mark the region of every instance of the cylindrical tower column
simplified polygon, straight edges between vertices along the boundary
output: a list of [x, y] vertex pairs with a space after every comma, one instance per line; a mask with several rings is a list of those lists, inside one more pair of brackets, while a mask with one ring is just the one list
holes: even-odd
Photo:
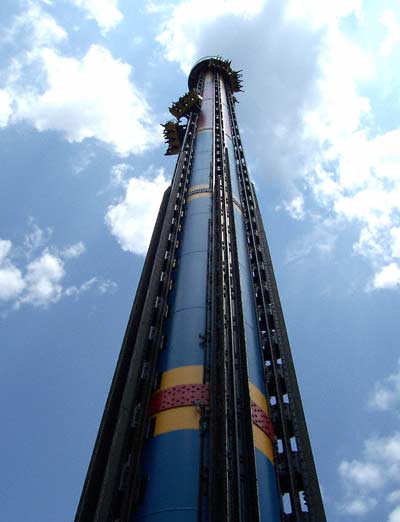
[[145, 446], [142, 462], [146, 478], [145, 495], [134, 520], [143, 521], [165, 522], [170, 521], [194, 522], [198, 520], [200, 482], [201, 478], [201, 444], [200, 419], [203, 409], [208, 403], [209, 392], [204, 369], [206, 355], [205, 348], [207, 304], [207, 276], [209, 268], [209, 225], [211, 217], [212, 201], [211, 175], [212, 171], [213, 143], [214, 78], [212, 72], [206, 72], [199, 87], [203, 99], [196, 129], [191, 162], [188, 166], [190, 173], [183, 197], [186, 201], [170, 294], [168, 302], [168, 315], [165, 322], [165, 343], [159, 357], [157, 386], [153, 399], [153, 431]]

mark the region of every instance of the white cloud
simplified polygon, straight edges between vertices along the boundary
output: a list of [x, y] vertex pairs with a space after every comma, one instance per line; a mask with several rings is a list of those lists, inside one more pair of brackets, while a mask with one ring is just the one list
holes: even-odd
[[0, 263], [3, 263], [6, 259], [9, 254], [12, 247], [12, 242], [8, 240], [0, 240]]
[[97, 278], [97, 287], [98, 291], [102, 294], [109, 293], [114, 293], [117, 289], [117, 284], [114, 282], [110, 280], [106, 279], [101, 279]]
[[308, 233], [291, 242], [287, 249], [286, 253], [285, 262], [290, 263], [301, 262], [310, 255], [316, 255], [316, 254], [324, 256], [331, 253], [335, 246], [337, 240], [339, 228], [338, 224], [328, 219], [318, 221], [318, 224]]
[[392, 256], [395, 258], [400, 258], [400, 227], [393, 227], [390, 231], [392, 247]]
[[12, 248], [12, 242], [8, 240], [0, 240], [0, 300], [7, 301], [16, 298], [21, 293], [24, 288], [25, 284], [20, 270], [13, 264], [9, 258], [9, 255]]
[[163, 173], [162, 168], [150, 179], [132, 177], [125, 185], [125, 193], [122, 199], [117, 204], [109, 206], [105, 219], [107, 225], [112, 233], [117, 239], [123, 250], [142, 255], [146, 253], [149, 243], [163, 194], [169, 184]]
[[94, 277], [82, 283], [79, 287], [75, 286], [76, 285], [68, 287], [65, 291], [65, 295], [70, 297], [71, 296], [77, 297], [83, 293], [84, 293], [94, 286], [93, 285], [97, 282], [97, 279], [98, 278]]
[[40, 92], [25, 85], [12, 85], [8, 90], [16, 107], [11, 121], [27, 121], [40, 131], [53, 129], [61, 131], [69, 142], [80, 142], [87, 138], [96, 138], [114, 146], [117, 152], [124, 155], [131, 153], [139, 153], [162, 142], [159, 128], [152, 119], [151, 112], [144, 95], [130, 80], [131, 66], [113, 57], [109, 51], [101, 46], [93, 45], [81, 60], [60, 55], [54, 48], [36, 48], [34, 55], [46, 78], [46, 88]]
[[20, 292], [18, 298], [15, 303], [15, 307], [18, 308], [23, 304], [28, 304], [38, 307], [45, 307], [57, 302], [64, 297], [73, 297], [77, 298], [84, 293], [95, 288], [101, 294], [115, 291], [117, 286], [114, 282], [97, 277], [93, 277], [79, 285], [64, 287], [64, 281], [66, 274], [65, 261], [78, 256], [85, 250], [84, 244], [80, 242], [63, 250], [60, 255], [46, 249], [35, 259], [28, 264], [26, 268], [26, 272], [23, 279], [23, 292]]
[[87, 138], [96, 138], [114, 146], [118, 153], [125, 155], [131, 153], [139, 153], [160, 142], [160, 131], [151, 118], [151, 112], [143, 94], [130, 80], [131, 66], [113, 58], [109, 50], [94, 44], [82, 59], [68, 58], [49, 48], [42, 48], [36, 51], [36, 56], [45, 73], [47, 86], [44, 92], [30, 91], [24, 87], [10, 89], [16, 108], [12, 117], [13, 121], [27, 121], [40, 131], [52, 129], [61, 131], [69, 142], [80, 142]]
[[75, 5], [85, 10], [89, 19], [95, 20], [101, 29], [105, 32], [115, 27], [123, 18], [122, 12], [118, 9], [118, 0], [69, 0]]
[[11, 97], [7, 91], [2, 89], [0, 89], [0, 128], [7, 126], [8, 122], [12, 113], [12, 109], [11, 105], [12, 101]]
[[279, 205], [276, 210], [280, 210], [282, 208], [295, 220], [303, 220], [305, 216], [304, 203], [304, 199], [302, 195], [298, 195], [289, 202], [284, 201], [281, 208]]
[[371, 109], [369, 99], [359, 94], [358, 84], [372, 77], [374, 70], [369, 54], [343, 34], [337, 27], [337, 25], [329, 26], [320, 57], [320, 75], [317, 81], [318, 93], [314, 107], [303, 114], [305, 135], [319, 142], [325, 159], [341, 159], [342, 153], [346, 152], [351, 153], [354, 144], [350, 145], [348, 141], [360, 127], [361, 119], [369, 116]]
[[34, 4], [30, 4], [30, 6], [26, 13], [20, 17], [21, 22], [30, 24], [33, 30], [33, 36], [35, 45], [47, 45], [57, 43], [67, 39], [68, 36], [65, 30], [56, 22], [54, 18]]
[[62, 257], [66, 259], [70, 259], [78, 257], [83, 253], [85, 252], [86, 248], [84, 244], [80, 241], [62, 250], [61, 254], [61, 258]]
[[396, 503], [400, 501], [400, 490], [395, 490], [393, 491], [387, 495], [386, 500], [390, 503]]
[[353, 487], [359, 488], [365, 491], [373, 490], [382, 485], [383, 479], [381, 469], [376, 464], [366, 461], [360, 461], [354, 460], [352, 461], [342, 461], [339, 466], [339, 473], [342, 478]]
[[332, 40], [323, 56], [319, 103], [313, 110], [304, 113], [305, 135], [319, 142], [319, 150], [308, 163], [307, 184], [321, 210], [332, 213], [342, 220], [358, 228], [359, 236], [353, 247], [353, 252], [370, 260], [375, 275], [365, 289], [397, 288], [400, 276], [394, 260], [398, 251], [396, 231], [399, 225], [400, 200], [398, 196], [400, 189], [400, 155], [398, 147], [400, 128], [383, 132], [374, 127], [374, 118], [369, 99], [359, 93], [365, 83], [373, 81], [376, 68], [367, 52], [346, 39], [336, 28], [331, 28], [327, 41]]
[[388, 522], [400, 522], [400, 506], [397, 506], [389, 515]]
[[128, 173], [133, 169], [130, 165], [124, 163], [120, 163], [115, 165], [114, 165], [111, 170], [111, 185], [118, 187], [119, 186], [123, 186], [126, 184], [127, 180]]
[[[261, 12], [265, 4], [265, 0], [251, 0], [244, 2], [237, 0], [205, 0], [201, 2], [194, 0], [188, 0], [175, 4], [161, 4], [161, 8], [166, 14], [156, 39], [165, 48], [165, 55], [168, 60], [179, 62], [184, 72], [188, 73], [198, 52], [199, 43], [206, 26], [221, 17], [226, 17], [230, 15], [247, 20], [252, 18]], [[149, 5], [150, 10], [160, 10], [160, 3]]]
[[106, 280], [97, 277], [93, 277], [86, 281], [79, 286], [70, 286], [65, 290], [64, 295], [77, 298], [82, 294], [95, 287], [99, 293], [103, 294], [111, 292], [112, 293], [116, 291], [117, 287], [116, 283], [110, 280]]
[[12, 42], [17, 41], [20, 45], [22, 41], [26, 41], [32, 47], [52, 45], [62, 42], [68, 38], [66, 31], [59, 25], [53, 17], [42, 8], [39, 4], [32, 1], [27, 1], [20, 15], [16, 16], [11, 26], [5, 33], [5, 39]]
[[397, 372], [390, 375], [383, 380], [375, 383], [373, 391], [369, 400], [369, 405], [374, 409], [382, 411], [391, 410], [400, 404], [400, 368]]
[[126, 163], [118, 163], [111, 168], [110, 178], [108, 183], [106, 187], [101, 189], [97, 194], [98, 195], [104, 194], [106, 192], [112, 189], [118, 189], [122, 187], [127, 187], [128, 177], [129, 173], [133, 170], [132, 166]]
[[61, 282], [65, 275], [64, 264], [60, 258], [45, 250], [40, 256], [28, 264], [25, 278], [26, 288], [23, 296], [20, 301], [22, 303], [28, 303], [37, 306], [47, 306], [48, 304], [57, 302], [61, 298], [63, 289]]
[[400, 283], [400, 266], [396, 263], [393, 262], [383, 267], [380, 271], [375, 274], [373, 282], [373, 287], [377, 289], [395, 289], [399, 287]]
[[291, 0], [288, 2], [287, 17], [297, 18], [318, 28], [326, 25], [338, 19], [343, 18], [352, 14], [360, 15], [362, 4], [362, 0], [336, 0], [335, 2], [323, 3], [316, 0], [303, 0], [299, 2], [296, 0]]
[[[49, 229], [45, 232], [37, 226], [34, 220], [30, 218], [28, 231], [21, 246], [14, 248], [10, 240], [0, 240], [0, 301], [5, 305], [12, 305], [13, 309], [18, 309], [23, 305], [45, 308], [65, 297], [78, 297], [82, 294], [92, 289], [102, 294], [116, 291], [117, 286], [113, 281], [99, 277], [93, 277], [79, 285], [73, 285], [66, 287], [64, 282], [66, 277], [66, 265], [70, 260], [79, 256], [86, 250], [85, 245], [80, 241], [62, 249], [58, 249], [54, 247], [45, 246], [50, 237]], [[41, 247], [41, 252], [33, 256], [34, 252]]]
[[[19, 52], [12, 57], [7, 68], [1, 71], [3, 80], [0, 92], [0, 126], [27, 121], [39, 131], [53, 130], [60, 131], [69, 142], [81, 142], [87, 138], [95, 138], [112, 146], [120, 154], [140, 153], [162, 142], [161, 129], [154, 119], [144, 93], [131, 79], [132, 71], [131, 65], [113, 57], [110, 51], [101, 45], [92, 45], [83, 56], [67, 56], [61, 52], [61, 45], [68, 37], [67, 33], [42, 6], [29, 0], [21, 14], [16, 17], [3, 38], [13, 43], [18, 42]], [[97, 14], [104, 28], [109, 27], [119, 19], [117, 3], [110, 0], [76, 0], [82, 8]], [[84, 168], [78, 165], [77, 170]]]
[[397, 20], [397, 17], [395, 12], [391, 10], [386, 10], [383, 14], [381, 18], [381, 22], [385, 27], [387, 31], [387, 34], [385, 39], [382, 43], [380, 47], [380, 52], [384, 57], [388, 57], [392, 51], [395, 45], [399, 42], [400, 38], [400, 26]]
[[16, 298], [22, 291], [24, 289], [25, 285], [21, 272], [14, 265], [10, 264], [0, 268], [0, 300], [5, 300], [5, 301]]
[[34, 251], [41, 247], [48, 242], [52, 234], [52, 229], [48, 228], [45, 230], [41, 229], [36, 223], [34, 219], [31, 216], [28, 221], [28, 230], [25, 235], [23, 244], [25, 253], [27, 257], [30, 257]]
[[[341, 462], [338, 468], [339, 475], [345, 490], [345, 498], [340, 504], [340, 508], [350, 514], [357, 515], [363, 515], [372, 510], [378, 503], [386, 499], [390, 501], [385, 491], [388, 486], [392, 488], [400, 484], [400, 432], [394, 432], [389, 436], [372, 436], [364, 441], [362, 459]], [[393, 492], [391, 502], [396, 501], [397, 493]]]
[[400, 480], [400, 432], [396, 432], [392, 434], [393, 435], [380, 437], [376, 436], [370, 438], [365, 442], [366, 454], [370, 460], [375, 459], [383, 465], [386, 475], [395, 479]]
[[341, 510], [351, 515], [356, 516], [362, 516], [366, 514], [372, 510], [377, 504], [376, 498], [364, 497], [359, 497], [349, 500], [348, 502], [341, 505]]
[[78, 157], [78, 158], [75, 162], [72, 168], [73, 172], [75, 175], [79, 175], [87, 169], [90, 165], [95, 156], [95, 155], [94, 151], [87, 150], [83, 150]]
[[374, 118], [369, 100], [360, 94], [360, 88], [374, 77], [375, 66], [366, 51], [346, 39], [337, 29], [331, 29], [329, 51], [324, 54], [320, 87], [322, 94], [318, 106], [304, 116], [306, 134], [320, 141], [320, 152], [314, 156], [314, 166], [310, 165], [307, 178], [308, 185], [321, 209], [331, 211], [340, 218], [359, 227], [359, 238], [354, 244], [354, 253], [365, 257], [370, 261], [375, 273], [371, 284], [367, 285], [367, 289], [394, 288], [398, 286], [400, 276], [397, 272], [398, 268], [393, 259], [397, 253], [396, 232], [399, 222], [400, 200], [398, 196], [400, 189], [400, 154], [398, 144], [400, 136], [400, 129], [377, 132], [373, 130]]

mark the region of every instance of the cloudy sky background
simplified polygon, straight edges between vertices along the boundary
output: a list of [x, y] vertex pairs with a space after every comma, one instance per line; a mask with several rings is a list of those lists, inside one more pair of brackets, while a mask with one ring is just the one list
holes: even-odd
[[0, 7], [0, 318], [1, 324], [0, 379], [2, 470], [0, 481], [0, 519], [18, 522], [65, 522], [73, 518], [161, 195], [170, 181], [175, 158], [165, 158], [159, 123], [168, 120], [168, 105], [185, 92], [187, 74], [194, 61], [205, 54], [220, 54], [232, 60], [234, 67], [244, 70], [244, 93], [239, 96], [238, 117], [248, 161], [261, 204], [291, 340], [329, 522], [400, 522], [400, 373], [398, 339], [400, 272], [400, 75], [400, 7], [396, 0], [338, 0], [334, 2], [282, 0], [184, 0], [179, 2], [116, 0], [2, 0]]

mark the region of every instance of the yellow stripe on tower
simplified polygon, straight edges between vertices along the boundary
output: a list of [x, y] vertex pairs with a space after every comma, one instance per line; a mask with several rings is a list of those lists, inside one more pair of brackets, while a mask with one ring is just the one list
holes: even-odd
[[[162, 411], [154, 415], [155, 421], [155, 426], [153, 436], [156, 436], [173, 431], [182, 430], [199, 430], [200, 415], [195, 406], [181, 406]], [[160, 386], [157, 391], [166, 389], [177, 385], [194, 384], [203, 384], [204, 365], [188, 365], [165, 371], [162, 375]]]
[[204, 369], [203, 365], [190, 365], [172, 369], [164, 372], [161, 379], [160, 390], [174, 386], [184, 384], [203, 384], [203, 373]]
[[[273, 453], [273, 444], [270, 438], [257, 426], [253, 422], [253, 434], [254, 446], [258, 449], [274, 464]], [[263, 410], [265, 414], [269, 416], [269, 409], [267, 400], [265, 395], [253, 384], [249, 383], [250, 398], [255, 404]]]
[[197, 193], [190, 195], [186, 198], [186, 202], [188, 202], [194, 199], [196, 199], [206, 197], [211, 197], [211, 193], [209, 192], [201, 192]]
[[249, 382], [250, 399], [266, 413], [266, 415], [269, 415], [269, 410], [267, 400], [265, 396], [254, 384], [250, 383]]
[[[153, 436], [156, 436], [173, 431], [182, 430], [199, 430], [200, 413], [195, 406], [182, 406], [162, 411], [154, 415], [155, 419], [155, 426]], [[167, 371], [162, 374], [161, 382], [159, 390], [167, 389], [173, 386], [188, 384], [203, 384], [203, 379], [204, 367], [201, 365], [192, 365], [175, 368]], [[253, 424], [253, 433], [254, 445], [258, 449], [273, 463], [273, 447], [272, 442], [268, 436], [257, 426]], [[255, 403], [268, 415], [268, 404], [265, 396], [257, 387], [250, 383], [249, 386], [251, 400]]]
[[174, 408], [163, 411], [155, 415], [156, 422], [155, 420], [154, 436], [161, 435], [161, 434], [179, 430], [198, 430], [199, 428], [200, 414], [194, 406], [184, 406], [182, 407]]
[[258, 449], [270, 460], [272, 464], [274, 463], [273, 452], [273, 448], [272, 443], [269, 437], [257, 426], [253, 424], [253, 434], [254, 446]]

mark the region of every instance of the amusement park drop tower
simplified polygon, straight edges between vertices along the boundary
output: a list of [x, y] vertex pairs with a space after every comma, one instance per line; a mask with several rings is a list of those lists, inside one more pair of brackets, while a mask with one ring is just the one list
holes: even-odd
[[266, 238], [254, 188], [250, 180], [235, 114], [236, 93], [241, 90], [240, 74], [232, 69], [230, 62], [219, 57], [207, 57], [195, 64], [189, 76], [189, 92], [172, 105], [170, 111], [176, 120], [164, 124], [164, 133], [168, 146], [167, 154], [178, 154], [174, 175], [162, 201], [92, 456], [76, 517], [77, 522], [325, 522], [325, 515], [286, 330]]

